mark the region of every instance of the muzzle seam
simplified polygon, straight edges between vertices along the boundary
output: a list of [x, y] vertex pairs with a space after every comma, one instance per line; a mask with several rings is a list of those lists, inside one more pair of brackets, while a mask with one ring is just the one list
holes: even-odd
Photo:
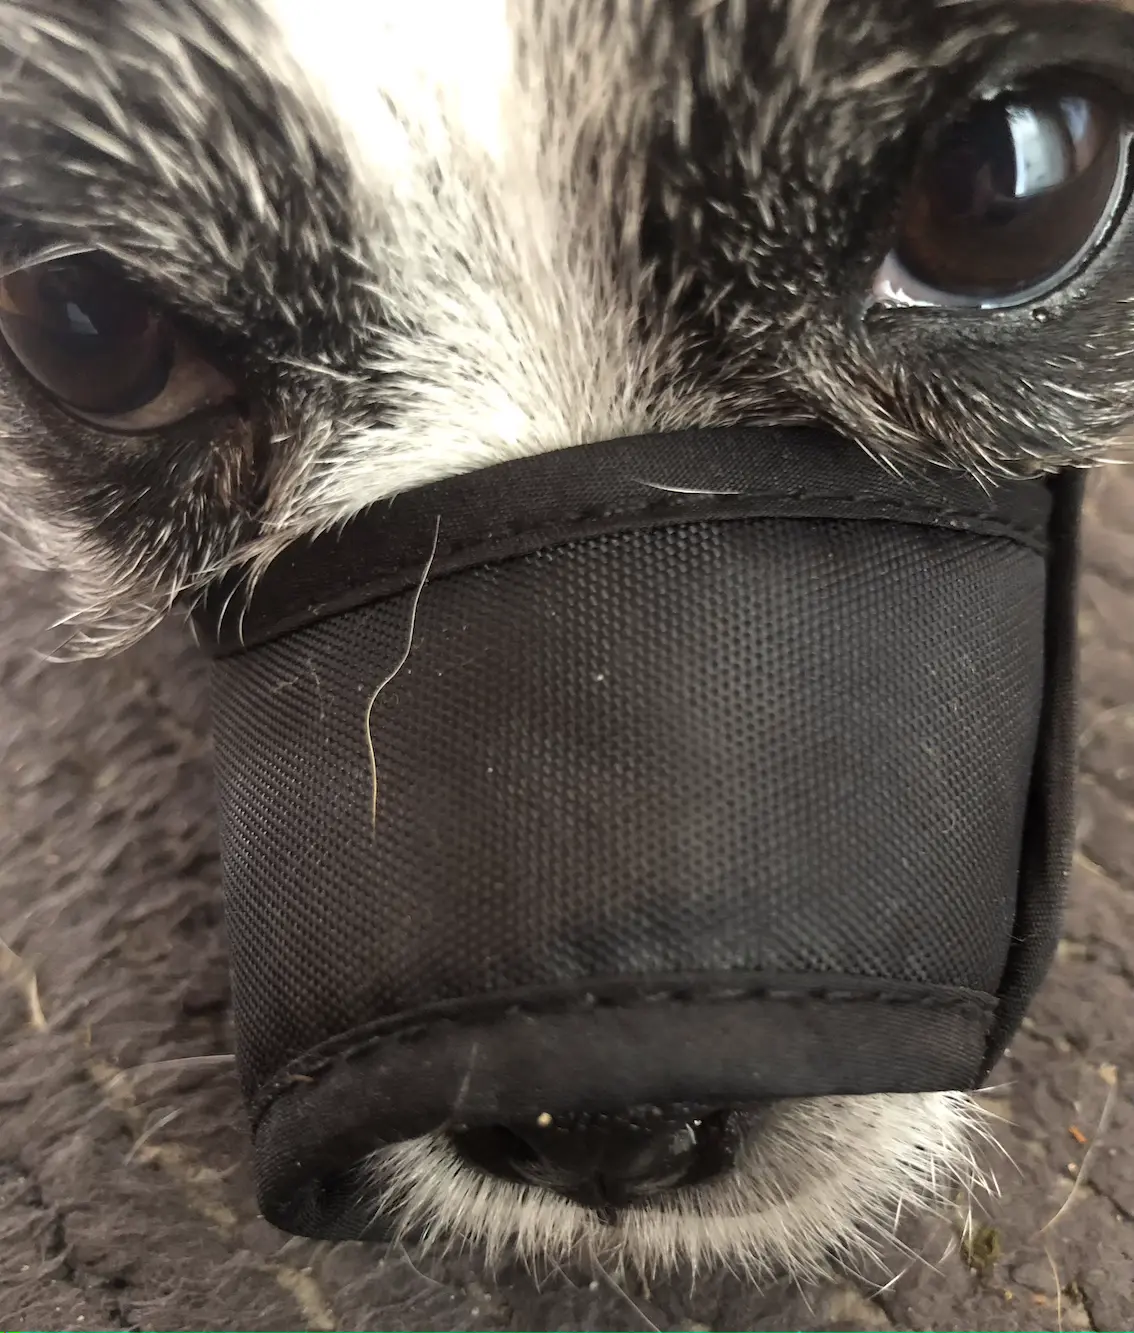
[[997, 997], [972, 994], [952, 995], [926, 995], [817, 988], [794, 990], [771, 988], [717, 988], [700, 991], [674, 986], [630, 996], [589, 996], [573, 1001], [514, 1002], [495, 1010], [481, 1007], [474, 1013], [411, 1021], [401, 1028], [385, 1026], [385, 1030], [374, 1034], [372, 1023], [328, 1040], [289, 1063], [258, 1090], [249, 1109], [254, 1131], [275, 1100], [297, 1084], [311, 1084], [336, 1064], [362, 1058], [382, 1046], [408, 1046], [443, 1028], [474, 1027], [503, 1021], [604, 1010], [630, 1010], [660, 1003], [688, 1006], [758, 1000], [803, 1007], [817, 1003], [840, 1006], [858, 1004], [913, 1008], [939, 1012], [955, 1011], [986, 1022], [994, 1016]]
[[[996, 510], [952, 509], [883, 498], [860, 492], [813, 492], [799, 490], [754, 492], [738, 496], [669, 497], [627, 507], [589, 507], [566, 514], [544, 514], [538, 520], [492, 527], [447, 543], [439, 543], [431, 557], [431, 577], [434, 581], [465, 569], [531, 555], [546, 549], [617, 534], [624, 522], [630, 531], [645, 522], [661, 528], [670, 523], [755, 520], [775, 522], [790, 521], [899, 523], [1011, 541], [1045, 557], [1048, 551], [1047, 522], [1028, 525], [996, 517]], [[415, 548], [395, 564], [369, 565], [364, 579], [336, 576], [337, 592], [329, 597], [307, 589], [300, 601], [286, 604], [246, 638], [244, 621], [265, 589], [263, 583], [248, 585], [242, 597], [225, 596], [220, 614], [213, 621], [202, 603], [194, 613], [212, 641], [211, 653], [226, 657], [334, 615], [339, 615], [406, 590], [399, 583], [420, 578], [423, 551]], [[224, 646], [222, 623], [234, 614], [240, 627], [236, 643]], [[309, 557], [329, 541], [336, 550], [344, 541], [344, 533], [310, 539]], [[817, 514], [810, 511], [816, 506], [861, 506], [870, 512]], [[804, 512], [763, 513], [763, 505], [798, 505]], [[370, 527], [376, 519], [373, 507], [350, 524]], [[472, 553], [469, 563], [451, 564]], [[601, 530], [588, 529], [587, 525], [603, 525]]]
[[[739, 496], [733, 505], [725, 502], [716, 507], [670, 501], [610, 509], [594, 507], [568, 514], [545, 517], [535, 524], [514, 524], [487, 530], [438, 549], [435, 561], [454, 556], [484, 544], [520, 537], [555, 537], [570, 541], [574, 533], [557, 534], [558, 526], [597, 521], [651, 517], [712, 520], [722, 518], [742, 519], [799, 520], [869, 522], [900, 522], [904, 514], [921, 525], [954, 530], [953, 523], [980, 524], [980, 528], [966, 527], [964, 531], [1017, 540], [1042, 553], [1048, 549], [1043, 527], [1024, 526], [999, 519], [990, 511], [945, 510], [926, 505], [918, 506], [856, 494], [812, 494], [805, 492], [782, 492]], [[809, 504], [861, 504], [888, 512], [884, 518], [871, 515], [818, 515], [798, 514], [766, 515], [749, 512], [755, 501]], [[417, 556], [412, 561], [386, 567], [377, 573], [388, 576], [409, 572], [420, 573]], [[926, 524], [925, 519], [943, 520]]]

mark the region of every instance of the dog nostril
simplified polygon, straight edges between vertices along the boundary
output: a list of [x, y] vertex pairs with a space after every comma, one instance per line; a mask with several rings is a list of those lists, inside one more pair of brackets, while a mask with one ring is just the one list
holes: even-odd
[[725, 1172], [731, 1163], [736, 1135], [732, 1115], [726, 1110], [704, 1116], [600, 1117], [575, 1116], [533, 1125], [470, 1129], [454, 1135], [454, 1146], [467, 1160], [494, 1175], [541, 1186], [603, 1213], [673, 1190], [702, 1182]]
[[496, 1125], [465, 1129], [451, 1135], [453, 1146], [462, 1158], [489, 1174], [523, 1183], [528, 1179], [526, 1173], [538, 1164], [538, 1155], [521, 1136], [505, 1126]]

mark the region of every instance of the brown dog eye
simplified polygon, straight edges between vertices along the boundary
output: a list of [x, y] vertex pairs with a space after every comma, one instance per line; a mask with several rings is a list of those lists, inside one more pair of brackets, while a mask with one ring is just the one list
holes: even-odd
[[133, 286], [98, 263], [80, 256], [35, 264], [0, 277], [0, 334], [25, 372], [64, 407], [109, 429], [134, 430], [159, 429], [233, 396], [232, 384], [213, 365], [192, 352], [167, 317]]
[[1013, 92], [975, 103], [966, 115], [937, 134], [922, 157], [901, 208], [894, 248], [875, 279], [874, 292], [879, 298], [933, 305], [1003, 305], [1037, 297], [1065, 280], [1085, 262], [1114, 220], [1125, 187], [1126, 133], [1115, 107], [1102, 94], [1063, 89], [1046, 92]]

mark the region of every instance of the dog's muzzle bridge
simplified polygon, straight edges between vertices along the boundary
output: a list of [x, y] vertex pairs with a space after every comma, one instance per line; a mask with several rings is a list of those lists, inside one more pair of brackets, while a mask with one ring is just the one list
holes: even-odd
[[[1055, 944], [1070, 847], [1074, 748], [1074, 613], [1080, 473], [991, 484], [929, 466], [899, 476], [827, 431], [733, 428], [615, 440], [509, 462], [404, 493], [281, 555], [248, 595], [239, 576], [215, 587], [197, 614], [198, 635], [214, 651], [215, 734], [239, 1066], [253, 1127], [261, 1208], [275, 1225], [316, 1238], [373, 1235], [373, 1202], [358, 1186], [356, 1165], [378, 1146], [444, 1128], [487, 1170], [524, 1172], [505, 1146], [522, 1140], [542, 1163], [573, 1173], [572, 1144], [614, 1155], [627, 1201], [728, 1160], [726, 1112], [786, 1097], [974, 1088], [988, 1073], [1045, 972]], [[623, 1143], [654, 1114], [668, 1134]], [[605, 1125], [602, 1151], [574, 1132], [578, 1125]], [[679, 1127], [716, 1125], [719, 1138], [693, 1142]], [[538, 1132], [551, 1126], [559, 1146], [543, 1154]]]

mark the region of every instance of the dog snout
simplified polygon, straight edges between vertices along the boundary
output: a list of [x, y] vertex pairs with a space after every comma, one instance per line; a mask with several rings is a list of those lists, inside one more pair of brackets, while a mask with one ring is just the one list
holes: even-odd
[[453, 1135], [454, 1147], [468, 1162], [493, 1175], [543, 1188], [608, 1217], [623, 1208], [650, 1201], [662, 1194], [712, 1180], [731, 1169], [738, 1137], [737, 1113], [721, 1108], [705, 1114], [682, 1112], [591, 1116], [541, 1117], [537, 1123], [469, 1129]]

